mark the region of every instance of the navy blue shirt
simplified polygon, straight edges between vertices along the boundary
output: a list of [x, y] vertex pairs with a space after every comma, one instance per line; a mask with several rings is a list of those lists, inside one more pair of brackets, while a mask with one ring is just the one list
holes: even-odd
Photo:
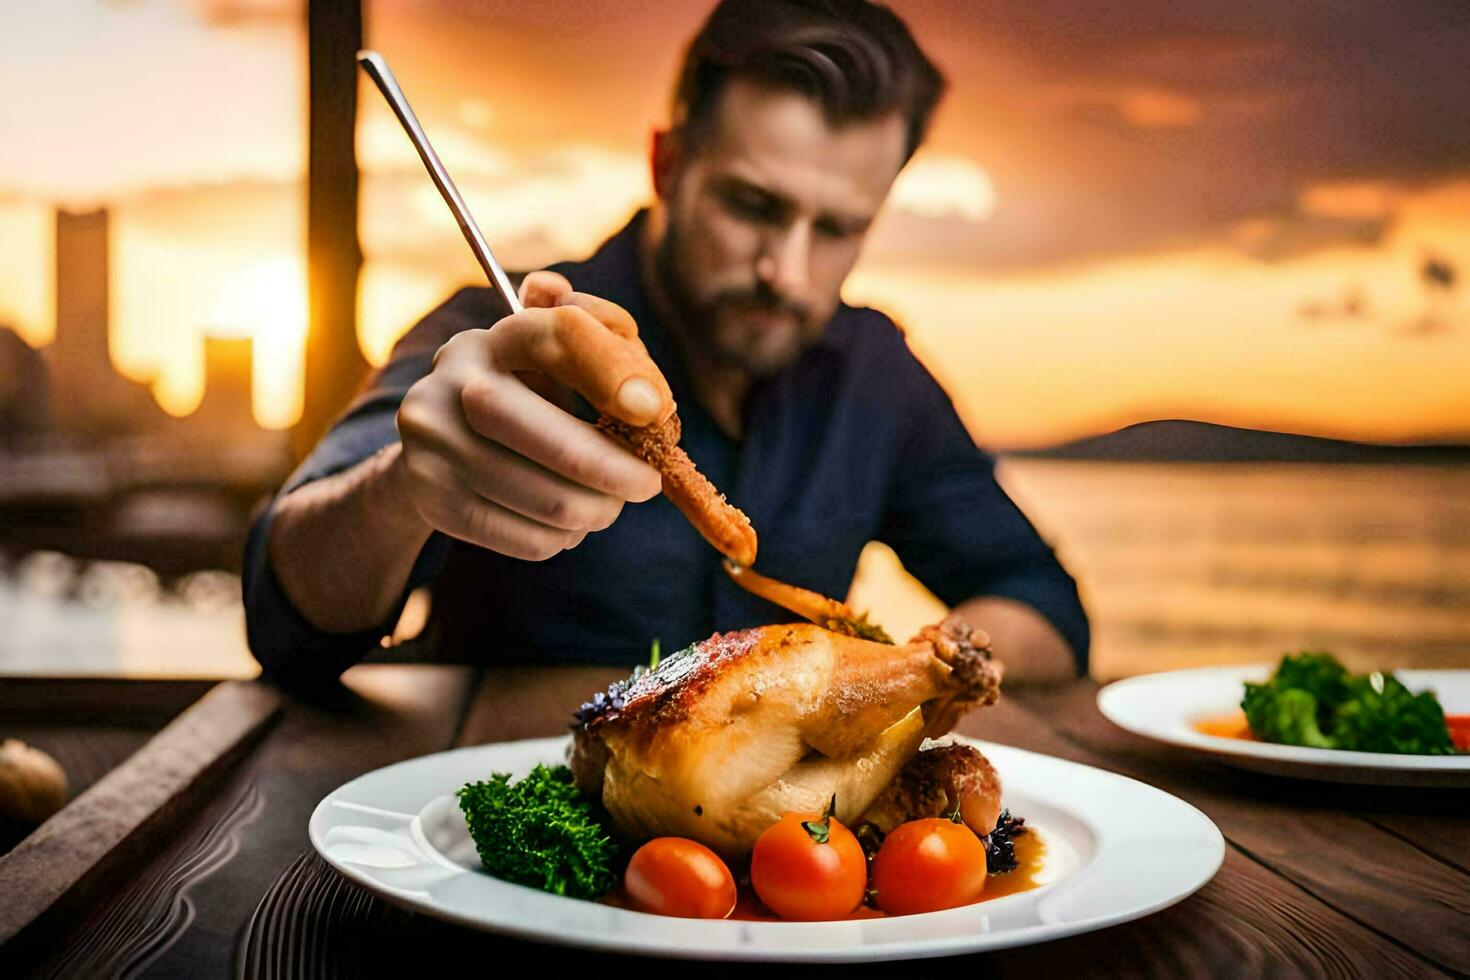
[[[847, 595], [863, 547], [873, 539], [891, 545], [908, 570], [950, 606], [981, 595], [1011, 598], [1038, 610], [1061, 633], [1085, 673], [1090, 631], [1073, 579], [993, 477], [994, 459], [976, 447], [945, 392], [912, 354], [896, 324], [877, 310], [841, 305], [819, 342], [785, 372], [751, 389], [743, 440], [731, 440], [694, 399], [672, 339], [651, 309], [641, 284], [637, 247], [642, 211], [585, 262], [554, 266], [579, 290], [615, 301], [633, 314], [648, 351], [671, 385], [683, 426], [682, 445], [699, 468], [750, 518], [759, 535], [758, 571], [838, 598]], [[332, 678], [367, 654], [393, 627], [410, 590], [433, 581], [435, 634], [451, 659], [474, 662], [635, 663], [646, 660], [653, 638], [668, 652], [721, 631], [792, 620], [792, 614], [738, 589], [721, 571], [721, 557], [662, 495], [626, 507], [613, 525], [543, 563], [511, 558], [435, 533], [424, 546], [394, 613], [377, 627], [351, 634], [327, 633], [307, 622], [287, 599], [267, 558], [265, 542], [273, 510], [267, 509], [252, 527], [246, 550], [244, 588], [249, 645], [267, 673], [282, 679]], [[506, 311], [490, 288], [464, 288], [427, 316], [397, 343], [390, 359], [280, 491], [347, 469], [397, 439], [395, 412], [406, 390], [429, 371], [435, 350], [458, 331], [488, 327]]]

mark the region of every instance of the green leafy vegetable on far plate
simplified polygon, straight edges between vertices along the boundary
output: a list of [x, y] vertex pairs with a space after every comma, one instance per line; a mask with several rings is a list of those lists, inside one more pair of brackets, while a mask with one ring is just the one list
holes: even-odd
[[1253, 734], [1264, 741], [1311, 747], [1387, 753], [1440, 755], [1456, 752], [1440, 705], [1432, 692], [1413, 694], [1389, 672], [1353, 676], [1333, 655], [1314, 651], [1284, 657], [1270, 680], [1263, 684], [1246, 683], [1242, 706]]
[[609, 891], [617, 881], [614, 866], [620, 850], [605, 829], [598, 808], [579, 795], [570, 768], [538, 766], [516, 783], [505, 773], [494, 774], [486, 781], [465, 784], [456, 794], [485, 871], [506, 880], [566, 896], [593, 900]]

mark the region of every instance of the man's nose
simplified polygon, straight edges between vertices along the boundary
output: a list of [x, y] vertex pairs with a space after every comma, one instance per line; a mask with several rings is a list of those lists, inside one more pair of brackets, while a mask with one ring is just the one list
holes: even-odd
[[780, 297], [797, 299], [804, 296], [808, 284], [811, 236], [810, 225], [797, 221], [784, 228], [770, 232], [764, 243], [762, 253], [757, 263], [756, 273], [759, 279]]

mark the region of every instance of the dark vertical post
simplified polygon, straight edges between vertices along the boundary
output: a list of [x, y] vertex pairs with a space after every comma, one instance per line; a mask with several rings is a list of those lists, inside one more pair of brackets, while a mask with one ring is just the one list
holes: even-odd
[[362, 258], [358, 237], [358, 173], [354, 147], [358, 85], [355, 55], [362, 45], [362, 3], [358, 0], [307, 0], [309, 79], [309, 145], [307, 197], [308, 329], [305, 356], [305, 385], [303, 415], [292, 435], [293, 449], [298, 459], [307, 453], [355, 394], [368, 368], [357, 341], [357, 287]]

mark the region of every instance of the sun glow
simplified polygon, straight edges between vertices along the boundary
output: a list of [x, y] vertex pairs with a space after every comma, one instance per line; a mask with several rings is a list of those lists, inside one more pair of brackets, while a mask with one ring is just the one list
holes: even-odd
[[210, 333], [217, 335], [253, 337], [253, 413], [259, 425], [271, 429], [287, 428], [300, 418], [302, 406], [302, 359], [307, 327], [307, 299], [302, 264], [283, 257], [264, 260], [245, 268], [222, 286]]
[[[285, 428], [299, 419], [302, 396], [302, 357], [307, 312], [303, 257], [292, 247], [301, 218], [287, 200], [275, 212], [256, 217], [249, 202], [190, 209], [185, 218], [165, 222], [137, 207], [121, 207], [114, 212], [111, 249], [112, 359], [119, 372], [151, 386], [160, 405], [173, 416], [186, 416], [195, 410], [204, 394], [203, 336], [252, 336], [253, 340], [253, 415], [264, 428]], [[229, 223], [237, 234], [218, 239], [195, 224]]]
[[0, 201], [0, 326], [9, 326], [32, 347], [40, 347], [50, 342], [54, 333], [54, 235], [55, 216], [51, 209], [36, 201]]

